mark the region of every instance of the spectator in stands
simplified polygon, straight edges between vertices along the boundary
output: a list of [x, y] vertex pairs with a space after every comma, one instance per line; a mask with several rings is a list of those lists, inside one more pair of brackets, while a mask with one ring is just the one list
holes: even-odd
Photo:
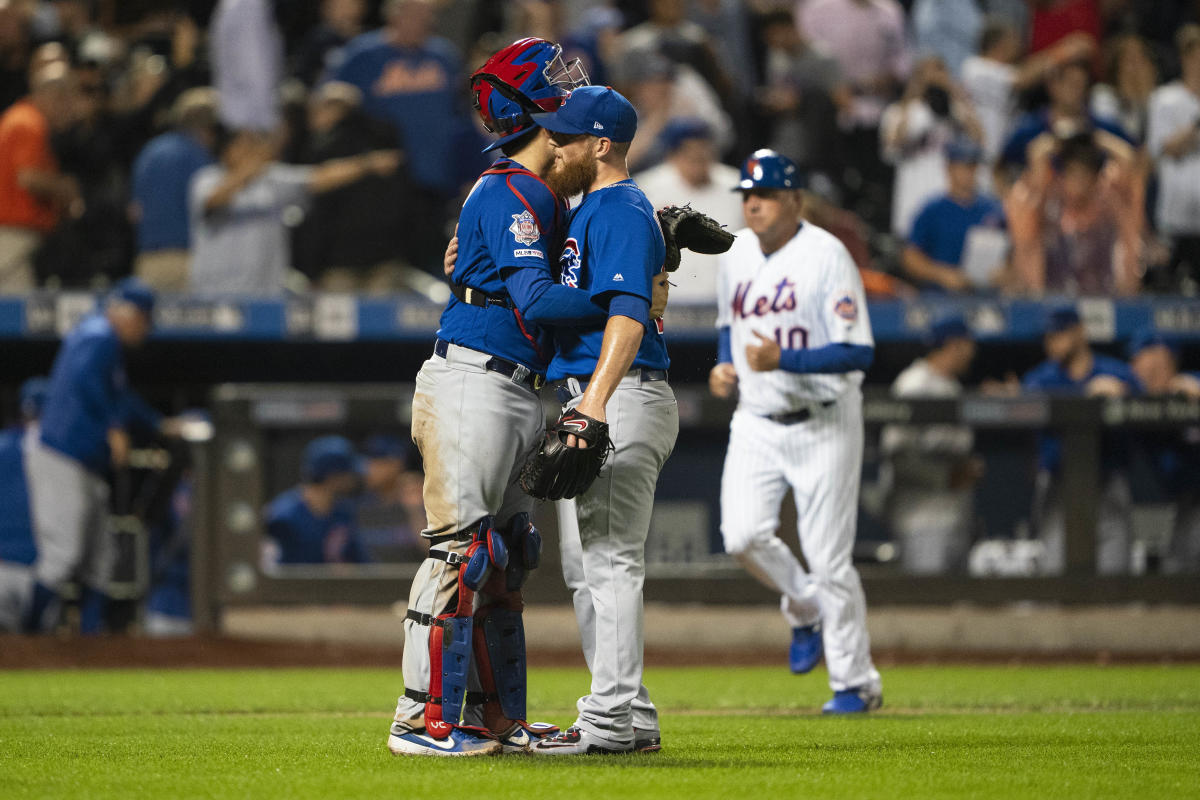
[[190, 287], [194, 292], [217, 293], [277, 294], [286, 288], [291, 261], [288, 222], [296, 223], [311, 196], [336, 189], [373, 174], [386, 176], [395, 170], [399, 159], [395, 151], [375, 151], [358, 156], [332, 160], [313, 167], [286, 165], [275, 162], [279, 138], [252, 131], [244, 131], [230, 136], [220, 152], [220, 163], [201, 169], [192, 179], [189, 195], [191, 247]]
[[627, 52], [618, 68], [624, 92], [638, 113], [638, 135], [631, 144], [627, 158], [632, 172], [640, 172], [661, 162], [665, 156], [661, 134], [670, 122], [677, 119], [702, 119], [711, 128], [718, 152], [724, 154], [733, 141], [733, 124], [721, 106], [715, 93], [691, 67], [685, 64], [676, 64], [654, 50]]
[[765, 49], [762, 85], [755, 92], [755, 108], [768, 124], [770, 147], [778, 152], [787, 153], [809, 177], [810, 184], [830, 183], [841, 178], [843, 159], [837, 120], [840, 110], [848, 109], [853, 99], [850, 89], [843, 81], [838, 63], [817, 44], [803, 35], [790, 12], [777, 10], [760, 19], [759, 25]]
[[479, 173], [487, 159], [475, 156], [484, 145], [465, 115], [465, 82], [459, 54], [450, 42], [432, 34], [435, 17], [433, 0], [387, 0], [384, 5], [385, 28], [356, 37], [343, 50], [329, 77], [357, 86], [363, 94], [365, 112], [393, 124], [399, 135], [399, 145], [412, 171], [419, 215], [407, 221], [406, 261], [423, 268], [439, 263], [446, 239], [447, 202], [457, 194], [461, 185]]
[[284, 492], [271, 501], [265, 512], [266, 537], [263, 541], [262, 564], [264, 571], [283, 564], [364, 563], [371, 560], [356, 531], [354, 506], [349, 496], [358, 490], [362, 470], [360, 458], [349, 441], [339, 436], [324, 436], [309, 442], [304, 451], [300, 484]]
[[36, 562], [37, 550], [33, 529], [28, 488], [24, 464], [24, 452], [37, 436], [37, 421], [44, 405], [48, 383], [42, 376], [25, 380], [19, 389], [21, 421], [19, 425], [0, 430], [0, 632], [20, 632], [34, 582], [32, 565]]
[[851, 88], [853, 97], [847, 109], [838, 116], [843, 133], [846, 171], [839, 182], [845, 191], [848, 206], [876, 228], [887, 228], [890, 218], [892, 171], [881, 159], [879, 138], [880, 120], [884, 109], [899, 92], [910, 72], [910, 58], [906, 38], [904, 12], [897, 0], [807, 0], [797, 6], [797, 21], [802, 32], [827, 51], [838, 63], [844, 80]]
[[84, 210], [78, 182], [74, 177], [61, 173], [50, 145], [51, 131], [64, 128], [71, 122], [74, 112], [74, 85], [69, 66], [55, 60], [32, 74], [30, 96], [12, 106], [0, 117], [0, 294], [30, 291], [35, 285], [33, 257], [44, 236], [53, 229], [63, 214], [78, 215]]
[[1034, 0], [1030, 3], [1032, 12], [1030, 22], [1030, 50], [1035, 53], [1045, 50], [1074, 33], [1082, 33], [1087, 35], [1094, 41], [1099, 41], [1103, 33], [1100, 0]]
[[1003, 210], [998, 199], [978, 191], [979, 166], [983, 158], [983, 151], [976, 142], [964, 136], [948, 144], [945, 150], [947, 193], [928, 201], [915, 218], [902, 261], [905, 273], [922, 289], [965, 293], [977, 285], [983, 288], [991, 284], [989, 277], [999, 275], [1007, 257]]
[[27, 447], [26, 464], [38, 557], [34, 567], [36, 584], [25, 622], [28, 631], [41, 631], [52, 623], [56, 602], [63, 585], [74, 577], [84, 585], [82, 604], [99, 616], [112, 565], [113, 547], [106, 531], [109, 489], [106, 477], [110, 469], [127, 465], [130, 447], [128, 428], [133, 427], [170, 434], [177, 432], [177, 421], [164, 419], [143, 403], [128, 386], [124, 365], [125, 351], [142, 346], [151, 331], [154, 296], [150, 289], [135, 279], [126, 279], [111, 292], [101, 310], [84, 318], [66, 337], [54, 361], [40, 424], [40, 436]]
[[674, 63], [688, 66], [699, 75], [717, 95], [727, 109], [731, 108], [733, 85], [720, 60], [713, 42], [704, 28], [687, 18], [687, 5], [685, 0], [648, 0], [648, 20], [624, 32], [621, 37], [621, 51], [623, 55], [634, 52], [651, 51], [664, 55]]
[[940, 60], [931, 56], [922, 60], [916, 67], [901, 99], [887, 108], [881, 122], [881, 153], [884, 159], [896, 167], [892, 203], [892, 233], [901, 237], [907, 235], [918, 212], [930, 199], [946, 190], [945, 148], [951, 141], [964, 136], [978, 142], [982, 141], [982, 130], [965, 93], [953, 80]]
[[365, 0], [321, 0], [319, 22], [307, 32], [292, 57], [291, 74], [311, 87], [330, 65], [331, 57], [350, 41], [364, 32], [367, 7]]
[[[1148, 455], [1161, 487], [1173, 503], [1175, 512], [1171, 538], [1162, 562], [1164, 572], [1172, 573], [1200, 571], [1200, 485], [1196, 482], [1200, 471], [1200, 428], [1190, 427], [1139, 432], [1138, 442]], [[1130, 367], [1149, 396], [1180, 396], [1200, 400], [1200, 373], [1181, 372], [1179, 368], [1180, 353], [1176, 344], [1150, 328], [1139, 331], [1132, 337], [1129, 347]]]
[[[621, 50], [620, 37], [624, 19], [620, 10], [604, 5], [588, 7], [582, 14], [578, 24], [567, 32], [560, 41], [564, 64], [578, 57], [594, 85], [607, 85], [613, 82], [611, 78], [611, 67], [619, 63]], [[484, 49], [486, 53], [483, 60], [508, 42], [504, 41]], [[484, 39], [475, 45], [477, 49]]]
[[[683, 118], [670, 121], [660, 134], [667, 157], [665, 162], [633, 177], [655, 209], [670, 205], [690, 204], [735, 231], [744, 226], [741, 199], [732, 189], [738, 183], [739, 171], [718, 161], [711, 128], [701, 120]], [[686, 251], [683, 255], [672, 292], [673, 301], [716, 303], [716, 280], [717, 256], [703, 255]]]
[[422, 494], [424, 477], [416, 465], [414, 453], [401, 438], [387, 434], [377, 434], [370, 437], [364, 445], [365, 462], [364, 491], [357, 508], [357, 522], [361, 540], [374, 561], [415, 561], [423, 557], [429, 546], [420, 534], [426, 526]]
[[283, 77], [283, 40], [275, 18], [272, 0], [219, 0], [210, 22], [209, 35], [214, 84], [220, 99], [219, 119], [229, 129], [274, 132], [281, 122], [278, 100], [278, 90]]
[[1142, 271], [1140, 260], [1144, 228], [1145, 178], [1135, 153], [1128, 143], [1102, 130], [1059, 139], [1048, 133], [1038, 137], [1030, 146], [1029, 165], [1006, 199], [1005, 208], [1013, 243], [1013, 271], [1022, 290], [1033, 294], [1100, 295], [1134, 295], [1140, 287]]
[[1158, 83], [1158, 72], [1150, 47], [1144, 39], [1132, 34], [1125, 34], [1106, 41], [1104, 48], [1104, 81], [1092, 87], [1089, 106], [1092, 114], [1099, 118], [1115, 120], [1134, 141], [1145, 141], [1150, 97]]
[[[317, 285], [325, 291], [388, 293], [404, 289], [404, 273], [409, 268], [399, 262], [405, 222], [415, 214], [410, 183], [404, 170], [387, 175], [373, 175], [313, 197], [311, 210], [297, 234], [296, 267], [315, 279]], [[333, 159], [353, 157], [395, 144], [395, 131], [387, 124], [365, 116], [361, 109], [361, 94], [355, 86], [331, 80], [314, 90], [308, 103], [309, 138], [305, 162], [322, 163]]]
[[984, 21], [984, 15], [976, 0], [915, 0], [911, 6], [910, 17], [916, 54], [920, 56], [936, 56], [943, 62], [955, 80], [961, 80], [963, 62], [976, 51]]
[[196, 172], [213, 162], [212, 152], [216, 144], [217, 97], [214, 89], [196, 88], [181, 94], [172, 110], [172, 130], [155, 137], [140, 152], [133, 165], [130, 215], [137, 227], [137, 256], [134, 269], [139, 278], [158, 291], [184, 291], [188, 286], [188, 249], [190, 240], [188, 202], [189, 184]]
[[[885, 460], [883, 483], [890, 486], [887, 506], [889, 523], [900, 544], [900, 561], [905, 571], [915, 574], [939, 574], [962, 568], [970, 544], [974, 510], [974, 487], [983, 473], [983, 461], [973, 455], [974, 437], [970, 427], [951, 425], [910, 426], [888, 425], [881, 434], [881, 447]], [[892, 385], [891, 394], [904, 398], [955, 398], [962, 394], [961, 380], [969, 371], [977, 349], [969, 327], [959, 314], [940, 319], [931, 326], [928, 353], [901, 372]]]
[[1169, 238], [1171, 243], [1171, 283], [1194, 294], [1200, 287], [1200, 25], [1190, 24], [1178, 30], [1177, 41], [1182, 72], [1180, 79], [1160, 87], [1151, 95], [1148, 131], [1148, 151], [1157, 164], [1158, 190], [1155, 217], [1159, 233]]
[[[1073, 306], [1054, 308], [1048, 315], [1044, 343], [1047, 359], [1024, 376], [1021, 383], [1024, 392], [1085, 396], [1121, 396], [1137, 393], [1140, 389], [1137, 378], [1124, 362], [1092, 351], [1080, 318]], [[1127, 437], [1122, 432], [1104, 434], [1101, 447], [1101, 481], [1097, 520], [1097, 571], [1101, 574], [1125, 574], [1129, 571], [1132, 539], [1131, 498], [1128, 479], [1124, 471], [1129, 463]], [[1064, 502], [1061, 493], [1062, 439], [1058, 434], [1042, 433], [1039, 437], [1039, 458], [1033, 510], [1035, 532], [1045, 548], [1044, 569], [1049, 574], [1061, 573], [1065, 565], [1065, 535]]]

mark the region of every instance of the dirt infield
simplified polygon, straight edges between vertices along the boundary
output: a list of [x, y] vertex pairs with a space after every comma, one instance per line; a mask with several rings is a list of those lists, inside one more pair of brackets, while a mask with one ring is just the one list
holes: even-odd
[[[0, 635], [0, 669], [125, 668], [393, 667], [400, 670], [401, 649], [334, 643], [298, 643], [254, 640], [228, 637], [191, 637], [160, 639], [130, 636], [102, 636], [64, 639]], [[1136, 654], [1101, 652], [1026, 653], [1010, 652], [980, 653], [976, 652], [880, 650], [873, 655], [880, 668], [898, 664], [953, 664], [1160, 663], [1165, 664], [1200, 663], [1200, 653]], [[646, 659], [647, 666], [750, 666], [784, 664], [785, 650], [691, 650], [647, 648]], [[530, 653], [530, 664], [536, 667], [580, 667], [584, 663], [578, 650], [537, 650]]]

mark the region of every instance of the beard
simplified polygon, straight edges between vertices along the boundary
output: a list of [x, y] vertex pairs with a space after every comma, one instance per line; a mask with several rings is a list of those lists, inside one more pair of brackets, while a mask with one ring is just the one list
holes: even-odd
[[585, 153], [572, 160], [557, 160], [547, 175], [545, 180], [555, 194], [562, 198], [566, 198], [581, 194], [587, 191], [596, 179], [598, 171], [598, 165], [594, 158]]

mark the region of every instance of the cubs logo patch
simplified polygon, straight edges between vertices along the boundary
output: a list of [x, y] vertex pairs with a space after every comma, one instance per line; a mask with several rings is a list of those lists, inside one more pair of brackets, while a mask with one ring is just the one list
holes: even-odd
[[834, 313], [839, 317], [849, 322], [854, 322], [857, 318], [858, 312], [857, 303], [852, 295], [847, 294], [840, 297], [834, 304]]
[[559, 260], [559, 265], [562, 283], [573, 288], [578, 288], [579, 274], [581, 259], [578, 241], [573, 237], [567, 239], [564, 244], [564, 248]]
[[509, 229], [518, 243], [528, 245], [537, 241], [540, 237], [540, 232], [536, 221], [528, 209], [518, 214], [512, 215], [513, 221]]

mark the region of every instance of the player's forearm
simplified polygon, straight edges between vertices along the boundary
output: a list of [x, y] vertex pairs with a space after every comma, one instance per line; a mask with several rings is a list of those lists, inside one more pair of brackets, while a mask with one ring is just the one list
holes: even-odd
[[834, 374], [868, 370], [873, 361], [874, 351], [872, 346], [837, 343], [814, 349], [785, 349], [780, 352], [779, 368], [788, 372], [800, 374]]
[[579, 412], [602, 419], [604, 409], [620, 381], [629, 370], [641, 344], [645, 328], [637, 320], [621, 315], [612, 315], [606, 324], [599, 359], [578, 408]]
[[590, 294], [586, 291], [555, 283], [545, 268], [531, 266], [506, 272], [504, 276], [505, 285], [517, 308], [525, 319], [536, 324], [575, 326], [598, 323], [606, 317], [608, 312], [604, 307], [592, 301]]
[[906, 273], [914, 279], [937, 283], [944, 286], [949, 280], [946, 273], [957, 270], [954, 267], [936, 262], [915, 246], [909, 245], [903, 252], [902, 262]]

